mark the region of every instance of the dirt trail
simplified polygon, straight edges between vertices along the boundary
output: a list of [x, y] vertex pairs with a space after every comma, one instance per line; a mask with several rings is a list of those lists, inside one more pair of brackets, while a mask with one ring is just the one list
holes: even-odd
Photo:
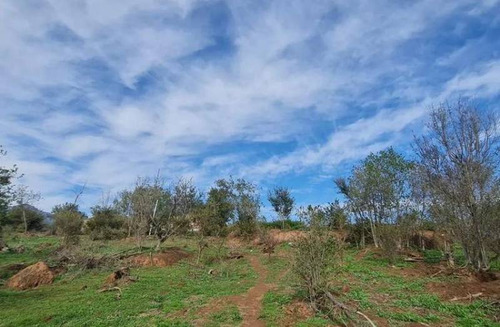
[[[247, 257], [252, 267], [258, 275], [258, 279], [256, 285], [249, 289], [247, 293], [239, 295], [225, 297], [216, 299], [203, 308], [200, 312], [202, 320], [210, 314], [220, 311], [228, 305], [236, 305], [238, 308], [243, 319], [241, 327], [256, 327], [265, 326], [265, 324], [259, 317], [262, 307], [262, 300], [266, 292], [272, 289], [275, 285], [274, 284], [264, 283], [268, 273], [267, 268], [262, 265], [258, 257], [256, 255]], [[204, 326], [204, 321], [199, 321], [198, 326]]]

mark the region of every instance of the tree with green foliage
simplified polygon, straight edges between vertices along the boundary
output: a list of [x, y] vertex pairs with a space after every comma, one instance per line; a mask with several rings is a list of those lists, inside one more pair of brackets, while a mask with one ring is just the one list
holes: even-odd
[[179, 178], [177, 182], [169, 187], [165, 186], [165, 179], [159, 175], [152, 179], [139, 177], [133, 190], [129, 192], [122, 192], [122, 199], [118, 202], [121, 209], [126, 208], [132, 218], [131, 227], [135, 234], [139, 247], [142, 247], [142, 241], [145, 235], [154, 235], [157, 239], [157, 244], [156, 248], [159, 250], [161, 246], [168, 238], [177, 233], [183, 233], [187, 231], [191, 228], [192, 219], [190, 217], [202, 203], [202, 195], [190, 180]]
[[9, 209], [8, 213], [6, 218], [5, 225], [13, 226], [16, 230], [24, 231], [24, 232], [36, 230], [42, 230], [44, 227], [44, 216], [40, 211], [35, 208], [31, 206], [26, 205], [22, 207], [20, 206], [15, 206]]
[[[5, 167], [0, 161], [0, 249], [6, 246], [3, 237], [3, 231], [2, 226], [6, 219], [9, 204], [12, 198], [12, 180], [17, 174], [17, 166], [9, 167]], [[7, 155], [7, 153], [0, 144], [0, 159]]]
[[379, 248], [381, 241], [381, 236], [378, 230], [382, 224], [397, 224], [400, 218], [408, 212], [411, 208], [411, 188], [409, 182], [409, 177], [413, 167], [413, 163], [409, 162], [401, 155], [396, 152], [392, 147], [375, 154], [371, 154], [358, 166], [353, 169], [351, 176], [347, 179], [340, 179], [336, 180], [336, 184], [340, 191], [346, 198], [351, 209], [363, 226], [363, 240], [364, 238], [364, 227], [368, 224], [372, 239], [375, 246]]
[[52, 214], [54, 218], [54, 222], [57, 234], [62, 236], [62, 242], [64, 246], [69, 246], [78, 244], [80, 239], [79, 237], [82, 232], [82, 228], [84, 223], [85, 214], [80, 211], [78, 205], [74, 203], [66, 203], [61, 205], [56, 205], [52, 210]]
[[286, 228], [285, 227], [285, 221], [289, 220], [295, 201], [291, 194], [290, 189], [283, 187], [275, 187], [273, 190], [268, 192], [268, 200], [271, 204], [274, 210], [277, 214], [282, 223], [282, 229]]
[[430, 194], [431, 208], [431, 215], [437, 223], [447, 228], [451, 235], [455, 236], [462, 246], [468, 263], [477, 270], [486, 270], [490, 268], [490, 260], [489, 253], [492, 249], [490, 244], [500, 242], [500, 219], [496, 208], [500, 199], [500, 179], [499, 174], [500, 152], [500, 138], [498, 132], [498, 119], [491, 113], [478, 111], [469, 101], [461, 99], [452, 105], [443, 104], [432, 110], [427, 126], [430, 133], [416, 139], [415, 148], [421, 173], [420, 177]]
[[216, 181], [214, 186], [210, 188], [205, 206], [202, 214], [199, 215], [200, 218], [198, 222], [201, 233], [205, 235], [217, 236], [221, 236], [224, 232], [228, 223], [229, 222], [234, 219], [235, 212], [235, 208], [232, 191], [229, 184], [226, 180], [221, 179]]
[[92, 217], [86, 222], [86, 229], [89, 234], [91, 240], [107, 240], [120, 238], [125, 235], [124, 226], [124, 219], [120, 215], [117, 209], [111, 206], [105, 205], [97, 205], [91, 208]]
[[23, 221], [24, 229], [24, 233], [27, 233], [29, 228], [27, 216], [26, 212], [26, 208], [41, 199], [40, 193], [31, 190], [25, 185], [18, 185], [13, 192], [13, 199], [17, 206], [21, 211]]

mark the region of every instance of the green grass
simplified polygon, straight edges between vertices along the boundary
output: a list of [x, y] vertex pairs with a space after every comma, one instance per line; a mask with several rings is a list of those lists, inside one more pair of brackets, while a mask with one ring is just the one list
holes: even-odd
[[[108, 274], [112, 271], [112, 267], [79, 271], [79, 273], [67, 272], [57, 278], [54, 284], [27, 291], [13, 291], [0, 286], [0, 326], [192, 326], [201, 318], [198, 314], [200, 308], [213, 299], [229, 295], [242, 294], [255, 284], [257, 276], [246, 259], [234, 260], [217, 260], [216, 246], [211, 246], [204, 252], [201, 265], [195, 265], [193, 257], [169, 267], [160, 268], [150, 267], [131, 269], [132, 276], [138, 277], [138, 281], [122, 287], [121, 299], [116, 298], [117, 292], [97, 292]], [[357, 250], [347, 249], [343, 258], [343, 264], [330, 270], [330, 285], [343, 302], [362, 311], [372, 318], [384, 320], [391, 326], [403, 326], [415, 323], [444, 326], [500, 326], [491, 319], [500, 313], [490, 304], [481, 300], [475, 300], [469, 303], [448, 302], [429, 292], [426, 286], [429, 282], [449, 283], [450, 287], [456, 287], [458, 280], [448, 277], [402, 276], [401, 271], [413, 267], [411, 263], [396, 261], [394, 265], [369, 253], [361, 259], [356, 258]], [[305, 294], [296, 288], [297, 282], [291, 270], [293, 248], [286, 244], [278, 246], [277, 253], [268, 258], [257, 249], [248, 248], [240, 249], [242, 253], [260, 256], [261, 263], [268, 269], [267, 282], [276, 286], [264, 296], [261, 315], [267, 326], [280, 326], [289, 316], [287, 309], [293, 302], [303, 300]], [[6, 270], [9, 265], [22, 262], [28, 264], [49, 258], [59, 245], [59, 238], [52, 236], [20, 236], [6, 240], [11, 247], [25, 246], [25, 253], [0, 253], [0, 278], [7, 279], [13, 273]], [[133, 241], [92, 242], [83, 236], [80, 250], [95, 256], [107, 255], [137, 249]], [[231, 305], [205, 318], [204, 326], [240, 326], [243, 320], [237, 306]], [[192, 238], [176, 238], [165, 243], [164, 247], [176, 246], [194, 254], [196, 250], [196, 240]], [[297, 319], [296, 326], [326, 326], [332, 323], [323, 316], [319, 315], [309, 318]], [[146, 248], [154, 244], [152, 240], [145, 243]], [[212, 269], [215, 274], [207, 274]], [[346, 284], [350, 288], [342, 290]], [[223, 254], [229, 250], [223, 248]]]
[[[173, 266], [161, 268], [152, 267], [132, 269], [131, 274], [139, 280], [123, 287], [121, 299], [116, 300], [116, 292], [97, 293], [110, 270], [89, 270], [73, 278], [60, 278], [50, 285], [27, 291], [15, 291], [0, 287], [0, 326], [32, 326], [41, 325], [54, 326], [63, 324], [67, 326], [183, 326], [195, 317], [198, 309], [212, 298], [243, 293], [254, 284], [257, 277], [246, 259], [232, 261], [230, 265], [223, 261], [200, 267], [195, 266], [188, 262], [181, 262]], [[0, 264], [15, 262], [20, 258], [27, 262], [33, 262], [43, 258], [31, 250], [21, 254], [0, 254]], [[52, 238], [37, 240], [40, 242], [32, 242], [30, 237], [25, 244], [27, 248], [35, 248], [37, 243], [49, 242]], [[125, 246], [109, 246], [108, 251], [120, 252]], [[236, 319], [234, 313], [229, 318], [225, 316], [213, 319]], [[176, 313], [183, 311], [187, 313], [181, 317], [176, 317]], [[207, 274], [209, 269], [217, 270], [217, 274]]]
[[238, 326], [242, 323], [242, 318], [238, 309], [235, 305], [226, 307], [220, 311], [211, 315], [210, 321], [204, 325], [208, 327], [227, 326]]

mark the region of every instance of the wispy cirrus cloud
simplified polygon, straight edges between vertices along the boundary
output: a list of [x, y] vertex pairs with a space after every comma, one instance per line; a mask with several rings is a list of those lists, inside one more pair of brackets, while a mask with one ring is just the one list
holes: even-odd
[[[310, 176], [333, 176], [343, 166], [390, 145], [403, 146], [411, 140], [412, 130], [419, 127], [429, 105], [459, 95], [473, 96], [490, 104], [498, 102], [499, 76], [498, 36], [500, 23], [495, 13], [499, 8], [499, 1], [419, 1], [400, 3], [388, 1], [265, 1], [98, 1], [92, 0], [23, 2], [7, 0], [0, 3], [0, 101], [2, 116], [0, 123], [0, 142], [10, 151], [9, 162], [18, 162], [27, 183], [44, 194], [43, 209], [72, 196], [76, 184], [88, 183], [87, 207], [103, 192], [129, 186], [137, 175], [151, 175], [159, 169], [168, 176], [190, 175], [204, 188], [215, 178], [232, 174], [260, 181], [264, 187], [269, 183], [285, 182], [300, 192], [318, 181]], [[334, 195], [324, 191], [326, 186], [318, 184], [304, 201]]]

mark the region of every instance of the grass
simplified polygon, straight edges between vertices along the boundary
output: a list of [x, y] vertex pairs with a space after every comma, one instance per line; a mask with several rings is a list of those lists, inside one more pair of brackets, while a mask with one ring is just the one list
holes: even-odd
[[[173, 266], [161, 268], [152, 267], [132, 269], [131, 274], [138, 277], [138, 281], [122, 288], [121, 300], [117, 300], [115, 292], [96, 293], [110, 271], [91, 270], [74, 278], [61, 278], [52, 285], [26, 291], [16, 291], [0, 288], [0, 326], [32, 326], [41, 325], [54, 326], [63, 324], [67, 326], [148, 326], [165, 325], [188, 326], [198, 309], [212, 298], [243, 293], [253, 285], [257, 277], [247, 261], [245, 259], [232, 261], [230, 265], [223, 262], [215, 262], [205, 267], [196, 267], [185, 261]], [[31, 251], [26, 251], [22, 256], [17, 254], [0, 254], [0, 264], [11, 263], [20, 258], [27, 263], [37, 261], [41, 256]], [[217, 270], [218, 274], [207, 274], [208, 269]], [[113, 249], [119, 252], [124, 246], [120, 246]], [[176, 314], [183, 311], [183, 316], [179, 318]], [[214, 319], [224, 319], [229, 318], [224, 316]]]
[[[230, 295], [242, 294], [255, 284], [257, 276], [246, 259], [225, 261], [214, 260], [216, 247], [212, 246], [204, 252], [201, 265], [194, 265], [194, 257], [165, 268], [147, 267], [131, 269], [131, 274], [139, 280], [123, 287], [120, 300], [116, 299], [116, 292], [97, 293], [108, 274], [112, 271], [112, 267], [81, 271], [78, 275], [68, 272], [57, 278], [54, 284], [27, 291], [15, 291], [0, 287], [0, 326], [194, 326], [200, 318], [198, 311], [212, 299]], [[449, 283], [451, 288], [458, 282], [450, 277], [405, 276], [401, 273], [413, 268], [413, 264], [401, 261], [391, 263], [370, 253], [362, 257], [357, 257], [359, 251], [349, 248], [345, 253], [342, 266], [331, 268], [331, 286], [340, 296], [341, 301], [360, 310], [375, 320], [384, 321], [390, 326], [403, 326], [415, 323], [421, 323], [433, 326], [500, 326], [493, 318], [499, 312], [490, 303], [480, 300], [464, 303], [443, 301], [435, 294], [429, 292], [426, 286], [429, 282]], [[294, 302], [302, 301], [303, 295], [296, 287], [296, 282], [291, 271], [293, 248], [288, 245], [280, 245], [270, 258], [253, 249], [240, 249], [243, 253], [260, 256], [261, 263], [268, 269], [267, 283], [272, 283], [275, 287], [264, 295], [262, 306], [261, 317], [267, 326], [279, 326], [290, 317], [289, 308]], [[28, 237], [20, 236], [6, 241], [13, 247], [24, 245], [24, 253], [0, 253], [0, 278], [7, 279], [13, 273], [6, 269], [9, 265], [22, 262], [28, 264], [47, 259], [59, 245], [59, 238], [51, 236]], [[95, 255], [106, 255], [135, 249], [135, 243], [127, 241], [91, 242], [83, 237], [81, 249]], [[204, 326], [240, 326], [243, 320], [237, 306], [230, 305], [205, 318]], [[312, 317], [294, 317], [296, 326], [328, 326], [332, 323], [320, 314]], [[166, 246], [176, 246], [194, 254], [196, 250], [196, 240], [187, 238], [167, 241]], [[216, 273], [208, 274], [209, 269]]]

